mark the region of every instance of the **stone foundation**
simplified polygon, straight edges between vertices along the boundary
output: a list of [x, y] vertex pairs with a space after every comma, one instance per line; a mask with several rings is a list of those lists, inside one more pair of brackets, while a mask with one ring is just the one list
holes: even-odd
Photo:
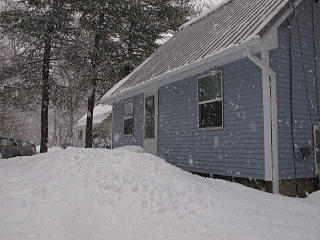
[[302, 179], [284, 179], [279, 181], [279, 191], [281, 195], [283, 195], [293, 197], [305, 197], [309, 195], [311, 193], [317, 190], [319, 190], [319, 179], [317, 178], [306, 178]]
[[[303, 179], [285, 179], [279, 181], [279, 191], [281, 195], [292, 197], [305, 197], [309, 194], [319, 189], [320, 185], [319, 184], [319, 178], [305, 178]], [[222, 179], [227, 181], [239, 183], [248, 187], [249, 187], [266, 192], [272, 193], [272, 182], [268, 181], [253, 179], [233, 177], [224, 176], [207, 174], [201, 173], [192, 173], [205, 177], [218, 179]]]

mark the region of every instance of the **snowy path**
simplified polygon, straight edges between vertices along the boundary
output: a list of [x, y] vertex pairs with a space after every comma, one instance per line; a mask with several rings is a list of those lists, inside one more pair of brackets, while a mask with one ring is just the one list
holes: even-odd
[[192, 175], [170, 165], [163, 160], [148, 154], [124, 150], [101, 150], [69, 148], [31, 157], [17, 158], [0, 161], [0, 240], [36, 239], [69, 240], [105, 239], [118, 240], [164, 239], [168, 240], [227, 239], [303, 239], [320, 240], [320, 192], [311, 195], [308, 199], [296, 199], [272, 195], [220, 180], [206, 179]]

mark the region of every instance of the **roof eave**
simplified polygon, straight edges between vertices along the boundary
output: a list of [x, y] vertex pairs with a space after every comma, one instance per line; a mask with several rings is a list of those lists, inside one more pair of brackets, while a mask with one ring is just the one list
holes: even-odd
[[238, 53], [243, 53], [243, 57], [247, 56], [245, 54], [247, 47], [256, 48], [258, 53], [261, 47], [261, 39], [257, 37], [256, 39], [252, 39], [222, 51], [206, 57], [190, 64], [181, 67], [174, 70], [170, 72], [165, 73], [162, 75], [128, 89], [114, 95], [111, 95], [101, 100], [100, 103], [105, 104], [111, 104], [140, 94], [146, 92], [158, 89], [158, 88], [183, 79], [173, 78], [175, 76], [186, 71], [194, 69], [203, 64], [210, 63], [215, 66], [220, 66], [228, 62], [223, 61], [223, 64], [219, 63], [219, 59], [231, 58], [229, 62], [232, 62], [232, 56]]
[[[281, 23], [282, 21], [288, 17], [288, 15], [304, 0], [289, 0], [285, 5], [273, 18], [269, 20], [267, 25], [266, 25], [259, 31], [258, 35], [261, 37], [265, 35], [269, 30], [271, 28], [275, 26], [275, 24], [277, 28], [279, 26], [279, 22]], [[283, 19], [280, 18], [282, 17]]]

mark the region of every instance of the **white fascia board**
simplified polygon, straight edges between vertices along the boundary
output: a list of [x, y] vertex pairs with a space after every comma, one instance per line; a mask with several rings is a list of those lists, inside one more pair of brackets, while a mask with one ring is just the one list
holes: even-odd
[[244, 43], [224, 50], [220, 52], [197, 61], [193, 63], [174, 70], [175, 71], [168, 72], [160, 76], [138, 85], [131, 88], [123, 91], [116, 95], [106, 97], [101, 99], [100, 103], [105, 104], [111, 104], [141, 94], [145, 92], [150, 92], [158, 89], [163, 86], [176, 82], [190, 76], [206, 71], [212, 67], [216, 67], [224, 65], [241, 59], [247, 56], [246, 52], [248, 47], [255, 53], [259, 53], [262, 45], [261, 39], [255, 38]]
[[272, 153], [273, 159], [272, 163], [273, 187], [273, 193], [278, 194], [279, 192], [279, 161], [278, 156], [279, 158], [278, 149], [278, 122], [277, 95], [277, 80], [276, 76], [272, 77], [271, 78], [271, 112], [272, 132]]

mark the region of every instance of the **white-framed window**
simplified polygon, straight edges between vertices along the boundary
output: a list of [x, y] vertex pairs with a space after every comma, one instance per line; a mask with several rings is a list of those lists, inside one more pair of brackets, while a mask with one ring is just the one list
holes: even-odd
[[83, 130], [78, 130], [78, 140], [82, 140], [83, 138]]
[[134, 120], [133, 105], [133, 101], [126, 101], [128, 102], [124, 102], [124, 135], [133, 135], [134, 129]]
[[222, 72], [218, 71], [205, 76], [198, 79], [198, 101], [199, 125], [199, 129], [206, 129], [223, 128], [223, 104], [222, 81]]

